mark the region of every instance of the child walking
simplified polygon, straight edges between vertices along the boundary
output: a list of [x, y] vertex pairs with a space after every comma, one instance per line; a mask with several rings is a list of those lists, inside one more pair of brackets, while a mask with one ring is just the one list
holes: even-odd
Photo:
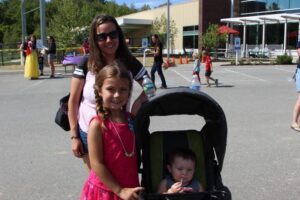
[[96, 107], [97, 115], [91, 119], [88, 131], [88, 148], [91, 170], [88, 178], [83, 188], [80, 200], [133, 200], [138, 199], [138, 194], [143, 188], [139, 187], [137, 163], [137, 155], [135, 143], [135, 136], [133, 132], [132, 115], [125, 110], [132, 88], [132, 81], [129, 73], [120, 62], [115, 61], [113, 64], [106, 66], [96, 74], [95, 82], [94, 89], [95, 87]]
[[44, 55], [40, 52], [39, 51], [38, 61], [40, 73], [40, 77], [41, 76], [45, 75], [43, 74], [44, 62]]
[[196, 161], [196, 156], [194, 152], [189, 149], [179, 148], [172, 151], [169, 155], [167, 161], [167, 168], [170, 174], [166, 176], [166, 178], [161, 181], [159, 185], [158, 193], [175, 193], [196, 192], [203, 192], [204, 190], [199, 181], [194, 177]]
[[201, 63], [199, 59], [199, 54], [196, 52], [194, 52], [193, 55], [194, 63], [193, 68], [192, 75], [197, 75], [198, 80], [200, 83], [201, 85], [201, 81], [199, 73], [200, 73], [200, 69]]
[[204, 57], [205, 67], [205, 76], [207, 83], [207, 87], [209, 87], [212, 85], [209, 83], [209, 79], [210, 80], [214, 81], [216, 86], [218, 86], [218, 79], [215, 79], [211, 77], [212, 71], [213, 73], [212, 66], [212, 61], [211, 57], [210, 57], [208, 52], [204, 51], [202, 51], [202, 56]]

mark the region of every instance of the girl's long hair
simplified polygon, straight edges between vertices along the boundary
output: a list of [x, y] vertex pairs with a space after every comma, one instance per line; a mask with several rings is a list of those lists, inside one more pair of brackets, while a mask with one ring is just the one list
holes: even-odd
[[90, 27], [89, 40], [90, 50], [89, 55], [89, 59], [88, 64], [89, 68], [92, 72], [96, 73], [108, 64], [103, 54], [98, 46], [98, 41], [97, 43], [96, 36], [97, 32], [96, 31], [98, 26], [104, 23], [106, 23], [110, 22], [116, 25], [116, 29], [118, 32], [119, 45], [116, 52], [115, 59], [117, 59], [123, 63], [128, 70], [132, 64], [134, 58], [131, 54], [126, 44], [123, 32], [122, 31], [115, 18], [109, 15], [105, 14], [101, 14], [97, 16], [93, 19], [93, 20]]
[[[103, 104], [103, 100], [101, 96], [99, 95], [99, 91], [101, 91], [103, 84], [105, 79], [110, 78], [119, 78], [128, 80], [129, 84], [129, 88], [130, 90], [128, 98], [129, 98], [132, 88], [132, 80], [130, 75], [128, 71], [124, 66], [119, 60], [115, 60], [112, 65], [107, 65], [100, 70], [96, 75], [94, 88], [96, 103], [96, 109], [97, 113], [104, 121], [108, 119], [110, 116], [110, 111], [109, 109], [104, 107]], [[123, 109], [125, 109], [127, 105], [124, 105]]]

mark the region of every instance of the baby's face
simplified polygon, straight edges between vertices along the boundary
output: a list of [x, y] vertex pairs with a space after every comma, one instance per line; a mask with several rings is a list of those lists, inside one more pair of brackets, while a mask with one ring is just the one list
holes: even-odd
[[189, 159], [184, 159], [181, 157], [175, 157], [174, 162], [170, 165], [167, 166], [167, 167], [173, 178], [175, 182], [182, 182], [182, 186], [184, 186], [188, 184], [193, 178], [195, 170], [195, 162]]

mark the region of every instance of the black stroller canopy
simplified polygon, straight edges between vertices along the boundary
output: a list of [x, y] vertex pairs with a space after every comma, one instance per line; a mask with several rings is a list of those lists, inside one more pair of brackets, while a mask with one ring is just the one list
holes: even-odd
[[206, 123], [202, 129], [210, 130], [206, 135], [206, 140], [214, 148], [220, 171], [221, 171], [226, 148], [227, 132], [227, 128], [226, 119], [223, 111], [219, 104], [213, 99], [205, 93], [189, 89], [190, 88], [171, 88], [173, 89], [168, 89], [152, 98], [147, 102], [143, 104], [141, 108], [137, 114], [135, 124], [135, 131], [137, 136], [137, 140], [138, 146], [141, 149], [143, 145], [143, 139], [147, 138], [146, 134], [150, 134], [149, 130], [150, 120], [151, 115], [152, 116], [183, 115], [183, 114], [190, 115], [198, 115], [204, 118]]

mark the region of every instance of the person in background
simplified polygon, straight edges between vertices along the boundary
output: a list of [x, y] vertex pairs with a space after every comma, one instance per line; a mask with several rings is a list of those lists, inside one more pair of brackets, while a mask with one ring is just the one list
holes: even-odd
[[28, 42], [30, 41], [30, 37], [26, 36], [25, 37], [24, 42], [20, 45], [19, 49], [22, 53], [22, 55], [24, 59], [24, 64], [26, 60], [26, 53]]
[[210, 80], [214, 81], [216, 86], [218, 86], [218, 79], [215, 79], [211, 77], [212, 71], [213, 73], [212, 66], [212, 60], [207, 51], [202, 51], [202, 57], [204, 58], [205, 68], [205, 76], [207, 83], [207, 87], [209, 87], [212, 85], [209, 83], [209, 79]]
[[194, 52], [193, 55], [194, 63], [193, 68], [192, 75], [197, 75], [198, 80], [201, 85], [201, 79], [199, 73], [200, 75], [200, 71], [201, 61], [199, 59], [199, 54], [196, 52]]
[[36, 36], [31, 34], [30, 39], [27, 45], [26, 54], [25, 66], [24, 73], [24, 77], [32, 80], [33, 79], [38, 79], [39, 75], [38, 64], [38, 59], [36, 45]]
[[85, 55], [89, 54], [89, 43], [88, 38], [85, 38], [83, 44], [82, 43], [83, 54]]
[[162, 83], [160, 88], [162, 89], [166, 89], [167, 87], [164, 75], [162, 71], [163, 58], [162, 55], [163, 46], [157, 34], [153, 34], [151, 38], [154, 46], [154, 51], [152, 52], [154, 56], [154, 62], [151, 69], [151, 78], [154, 85], [155, 85], [155, 72], [157, 71]]
[[50, 66], [51, 72], [50, 78], [54, 78], [55, 76], [55, 70], [54, 61], [56, 54], [56, 44], [55, 40], [53, 36], [49, 36], [48, 39], [48, 65]]
[[298, 57], [299, 62], [298, 60], [297, 68], [295, 74], [296, 90], [298, 94], [298, 96], [296, 102], [294, 106], [293, 113], [293, 117], [291, 127], [294, 130], [300, 132], [300, 129], [298, 121], [300, 112], [300, 59], [300, 42], [299, 40], [296, 46]]
[[38, 61], [40, 73], [40, 76], [43, 76], [44, 75], [43, 71], [44, 65], [44, 55], [40, 52], [39, 51]]
[[[89, 164], [87, 137], [88, 128], [91, 118], [96, 115], [96, 102], [94, 93], [95, 75], [99, 71], [106, 65], [111, 64], [117, 59], [121, 61], [129, 72], [131, 73], [134, 80], [136, 80], [141, 86], [143, 81], [142, 76], [148, 73], [143, 66], [129, 51], [125, 41], [123, 33], [115, 18], [109, 15], [104, 14], [100, 14], [93, 19], [90, 28], [89, 43], [90, 41], [89, 55], [84, 57], [74, 71], [70, 87], [70, 96], [68, 104], [68, 115], [70, 124], [71, 142], [71, 148], [75, 157], [82, 158], [90, 170], [90, 162]], [[135, 115], [143, 102], [147, 100], [147, 97], [143, 91], [134, 102], [131, 108], [131, 112]]]

